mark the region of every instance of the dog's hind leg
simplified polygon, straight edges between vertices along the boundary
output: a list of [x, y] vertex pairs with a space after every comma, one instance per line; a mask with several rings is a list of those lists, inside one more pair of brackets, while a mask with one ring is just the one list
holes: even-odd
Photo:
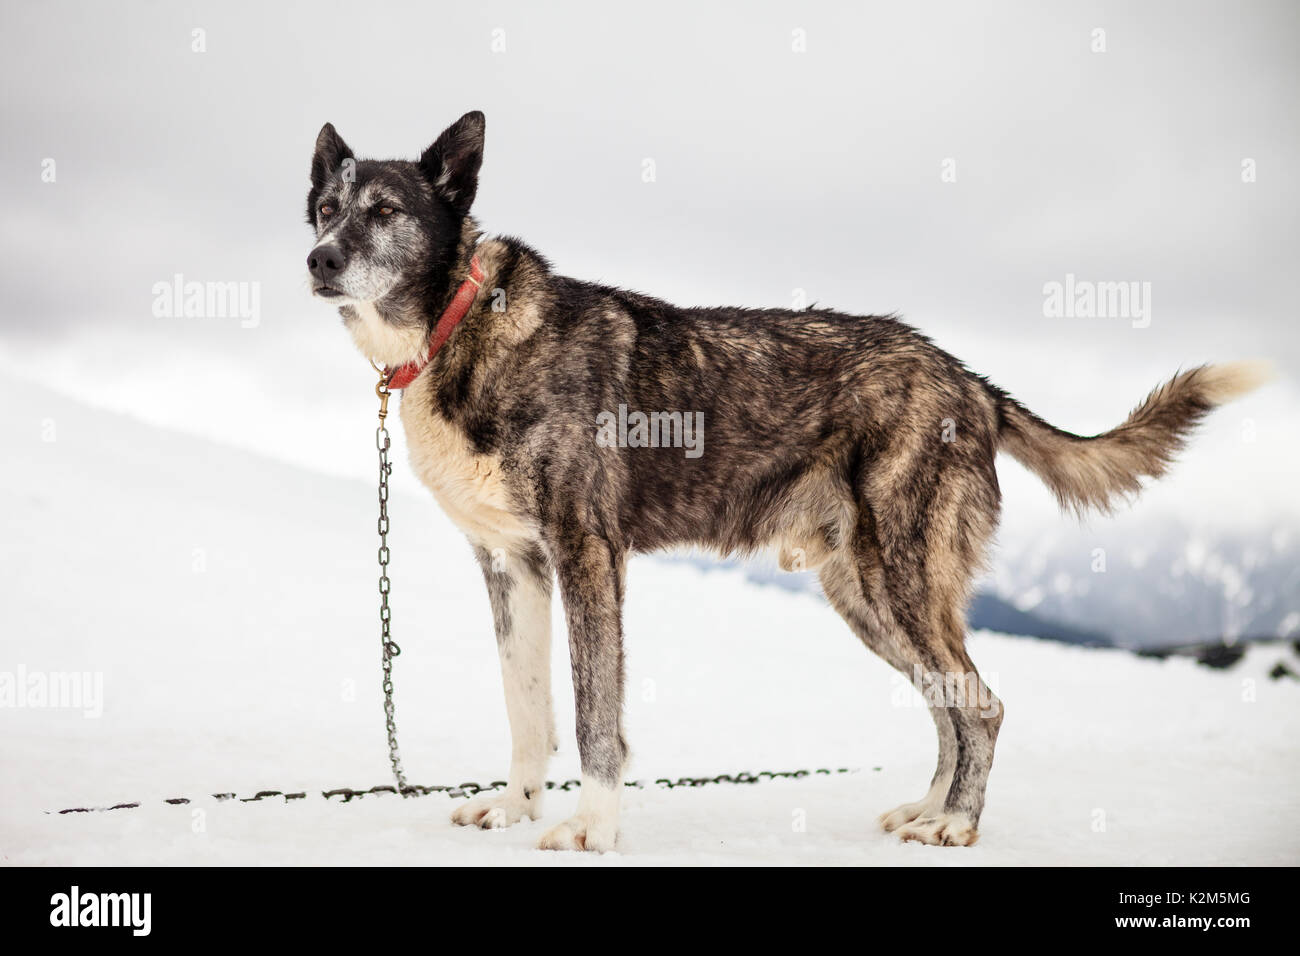
[[[887, 602], [883, 597], [883, 580], [878, 555], [869, 550], [875, 546], [859, 540], [851, 552], [840, 551], [821, 569], [820, 580], [828, 600], [864, 644], [914, 684], [926, 669], [924, 661], [893, 619]], [[940, 812], [951, 784], [957, 761], [957, 746], [952, 721], [945, 707], [929, 707], [938, 736], [938, 760], [929, 790], [920, 800], [902, 805], [882, 815], [880, 821], [888, 832], [906, 823]]]
[[545, 832], [538, 846], [542, 849], [604, 851], [613, 849], [617, 836], [623, 773], [628, 751], [622, 731], [622, 711], [624, 676], [621, 611], [626, 556], [599, 536], [580, 532], [565, 534], [554, 546], [556, 566], [567, 617], [576, 709], [576, 728], [582, 772], [581, 792], [575, 816]]
[[829, 600], [864, 642], [917, 686], [930, 709], [938, 735], [938, 763], [926, 796], [881, 815], [881, 825], [905, 839], [940, 845], [974, 844], [995, 742], [1002, 719], [1002, 704], [983, 683], [964, 649], [964, 595], [976, 554], [983, 545], [985, 521], [977, 516], [966, 522], [935, 520], [919, 531], [887, 535], [888, 544], [882, 545], [876, 529], [876, 514], [864, 502], [851, 547], [840, 550], [822, 571], [823, 588]]
[[512, 738], [512, 757], [506, 790], [499, 793], [476, 798], [458, 807], [451, 816], [453, 823], [490, 829], [509, 826], [525, 818], [538, 818], [549, 758], [556, 748], [550, 673], [552, 567], [539, 546], [491, 549], [476, 545], [475, 553], [483, 572], [491, 602]]
[[1003, 718], [1002, 703], [983, 682], [965, 649], [965, 610], [971, 579], [983, 560], [984, 548], [997, 518], [997, 480], [976, 462], [974, 467], [953, 467], [911, 484], [921, 490], [912, 496], [897, 495], [876, 510], [890, 616], [923, 666], [914, 677], [929, 707], [947, 712], [955, 753], [950, 782], [939, 808], [932, 806], [938, 790], [933, 785], [923, 814], [908, 822], [888, 813], [881, 822], [904, 839], [939, 845], [971, 845], [976, 841], [995, 744]]

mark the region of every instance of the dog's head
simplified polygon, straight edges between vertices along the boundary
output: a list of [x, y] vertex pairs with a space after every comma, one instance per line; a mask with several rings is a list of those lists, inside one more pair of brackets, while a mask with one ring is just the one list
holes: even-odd
[[311, 187], [307, 201], [307, 220], [316, 229], [316, 243], [306, 259], [313, 295], [339, 305], [384, 304], [381, 314], [395, 317], [415, 311], [444, 289], [448, 272], [454, 265], [463, 225], [475, 196], [483, 148], [485, 118], [481, 112], [468, 112], [444, 131], [416, 162], [359, 160], [328, 122], [319, 132], [311, 165]]

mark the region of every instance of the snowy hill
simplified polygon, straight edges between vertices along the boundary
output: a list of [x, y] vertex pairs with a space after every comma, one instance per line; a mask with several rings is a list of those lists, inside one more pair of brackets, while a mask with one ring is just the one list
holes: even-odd
[[1264, 527], [1222, 527], [1231, 516], [1208, 516], [1195, 526], [1166, 516], [1144, 514], [1140, 506], [1135, 511], [1081, 526], [1064, 520], [1052, 533], [1028, 538], [1004, 535], [996, 567], [994, 591], [1019, 609], [1071, 625], [1092, 628], [1114, 636], [1120, 646], [1145, 647], [1185, 644], [1200, 640], [1300, 636], [1300, 523], [1281, 515]]
[[[851, 774], [688, 790], [629, 790], [619, 853], [600, 858], [532, 851], [543, 828], [573, 809], [575, 793], [549, 794], [543, 820], [492, 833], [448, 825], [453, 797], [370, 797], [346, 805], [321, 799], [320, 790], [389, 783], [380, 709], [372, 486], [299, 469], [48, 396], [26, 384], [0, 379], [0, 438], [6, 450], [0, 486], [0, 674], [102, 673], [102, 716], [78, 708], [0, 707], [0, 861], [9, 864], [175, 863], [528, 864], [703, 863], [887, 864], [1168, 863], [1294, 864], [1300, 861], [1300, 835], [1285, 824], [1300, 804], [1300, 684], [1265, 677], [1277, 655], [1252, 652], [1231, 671], [983, 633], [971, 637], [972, 655], [1008, 707], [978, 846], [967, 850], [904, 845], [876, 829], [876, 814], [923, 793], [934, 764], [934, 731], [919, 699], [888, 667], [860, 647], [834, 613], [815, 597], [756, 585], [735, 569], [706, 573], [682, 563], [640, 557], [631, 564], [627, 608], [628, 722], [635, 778], [849, 767]], [[394, 495], [391, 537], [398, 721], [409, 776], [423, 784], [495, 780], [505, 773], [509, 742], [487, 599], [467, 546], [426, 496]], [[551, 779], [577, 776], [567, 655], [557, 610], [554, 671], [561, 744]], [[298, 801], [218, 802], [207, 794], [306, 791]], [[141, 808], [62, 816], [43, 811], [138, 800]], [[337, 436], [363, 458], [374, 454], [370, 432]]]

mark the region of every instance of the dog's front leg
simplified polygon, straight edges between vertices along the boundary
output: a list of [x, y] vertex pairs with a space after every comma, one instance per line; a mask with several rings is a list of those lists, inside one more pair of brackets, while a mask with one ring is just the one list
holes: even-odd
[[598, 536], [581, 534], [569, 537], [555, 548], [557, 570], [567, 617], [576, 709], [576, 729], [582, 772], [581, 791], [575, 816], [546, 832], [538, 845], [542, 849], [605, 851], [613, 848], [617, 837], [622, 779], [627, 750], [621, 727], [624, 674], [621, 619], [624, 555]]
[[472, 800], [453, 811], [452, 822], [462, 825], [477, 825], [486, 829], [510, 826], [524, 818], [538, 818], [548, 762], [556, 747], [550, 676], [550, 643], [552, 571], [549, 561], [538, 547], [489, 549], [477, 545], [475, 552], [483, 571], [492, 607], [512, 737], [512, 759], [505, 791]]

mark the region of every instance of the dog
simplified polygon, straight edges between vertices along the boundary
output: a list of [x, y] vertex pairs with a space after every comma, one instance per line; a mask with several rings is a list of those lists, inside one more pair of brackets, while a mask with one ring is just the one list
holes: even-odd
[[[881, 815], [883, 829], [929, 845], [975, 844], [1004, 707], [982, 682], [964, 646], [964, 617], [973, 576], [980, 570], [1001, 509], [995, 457], [1004, 450], [1043, 480], [1065, 509], [1107, 511], [1165, 472], [1195, 425], [1214, 407], [1257, 386], [1268, 370], [1257, 363], [1206, 365], [1181, 372], [1153, 391], [1117, 429], [1086, 438], [1055, 428], [894, 316], [855, 316], [824, 309], [681, 308], [643, 294], [557, 275], [544, 257], [515, 238], [483, 238], [471, 213], [483, 157], [485, 116], [471, 111], [449, 126], [415, 162], [358, 160], [330, 123], [320, 129], [311, 164], [306, 216], [317, 237], [307, 261], [313, 295], [336, 305], [359, 351], [386, 368], [390, 388], [402, 391], [400, 413], [414, 470], [471, 544], [486, 580], [505, 685], [513, 754], [505, 790], [461, 805], [452, 822], [492, 829], [539, 817], [549, 756], [557, 749], [549, 675], [552, 588], [557, 581], [567, 620], [582, 778], [576, 815], [544, 832], [541, 849], [605, 851], [615, 847], [627, 749], [622, 723], [624, 668], [621, 615], [627, 559], [633, 554], [689, 545], [736, 556], [774, 548], [784, 569], [817, 570], [825, 596], [861, 641], [923, 690], [939, 736], [937, 767], [924, 797]], [[970, 693], [931, 693], [957, 685]]]

